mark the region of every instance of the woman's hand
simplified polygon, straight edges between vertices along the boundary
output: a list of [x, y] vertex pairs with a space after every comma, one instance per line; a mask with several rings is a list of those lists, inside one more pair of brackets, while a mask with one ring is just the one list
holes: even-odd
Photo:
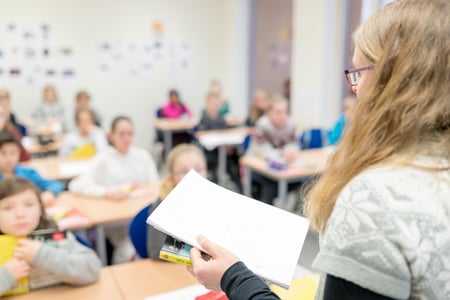
[[30, 268], [30, 266], [25, 260], [17, 258], [18, 257], [13, 257], [5, 263], [5, 267], [13, 277], [16, 281], [24, 277], [29, 276]]
[[226, 270], [234, 264], [239, 261], [238, 257], [229, 251], [212, 242], [205, 237], [200, 236], [196, 239], [200, 245], [211, 257], [208, 261], [204, 260], [199, 249], [195, 248], [191, 249], [190, 255], [193, 267], [188, 267], [188, 271], [203, 285], [207, 288], [213, 290], [221, 291], [221, 280]]
[[14, 250], [14, 256], [17, 258], [22, 259], [27, 262], [30, 263], [42, 245], [42, 242], [37, 240], [21, 239], [18, 240], [18, 245]]

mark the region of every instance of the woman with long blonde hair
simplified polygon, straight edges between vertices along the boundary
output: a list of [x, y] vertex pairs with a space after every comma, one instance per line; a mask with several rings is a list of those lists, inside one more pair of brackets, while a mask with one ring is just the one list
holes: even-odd
[[[307, 196], [305, 210], [313, 227], [321, 233], [320, 251], [312, 266], [323, 273], [316, 299], [450, 299], [450, 54], [450, 2], [446, 0], [398, 0], [382, 8], [357, 29], [354, 35], [355, 50], [353, 58], [354, 69], [345, 70], [346, 76], [358, 98], [352, 122], [324, 172]], [[213, 289], [223, 289], [230, 299], [278, 299], [235, 255], [204, 238], [200, 238], [199, 243], [213, 258], [208, 261], [203, 261], [197, 248], [191, 251], [193, 266], [191, 271], [200, 282]]]

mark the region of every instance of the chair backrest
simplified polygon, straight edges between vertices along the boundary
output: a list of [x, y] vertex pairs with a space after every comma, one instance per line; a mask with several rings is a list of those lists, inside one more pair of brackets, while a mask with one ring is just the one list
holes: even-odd
[[164, 117], [163, 112], [163, 111], [162, 107], [161, 107], [157, 109], [156, 112], [156, 117], [158, 118], [162, 118]]
[[243, 153], [247, 153], [246, 152], [248, 149], [250, 145], [251, 138], [251, 134], [247, 134], [243, 142], [242, 143], [242, 147]]
[[129, 227], [129, 235], [135, 249], [138, 254], [141, 258], [148, 258], [147, 245], [147, 225], [146, 221], [149, 214], [149, 209], [150, 211], [151, 204], [142, 209], [142, 210], [138, 212], [132, 220]]
[[326, 138], [324, 138], [325, 133], [322, 129], [316, 128], [312, 128], [314, 129], [309, 129], [304, 131], [301, 135], [299, 141], [300, 150], [301, 149], [305, 149], [320, 148], [324, 146], [325, 144]]
[[87, 247], [92, 249], [93, 247], [91, 243], [86, 239], [80, 235], [75, 233], [74, 234], [74, 235], [77, 241], [81, 244]]

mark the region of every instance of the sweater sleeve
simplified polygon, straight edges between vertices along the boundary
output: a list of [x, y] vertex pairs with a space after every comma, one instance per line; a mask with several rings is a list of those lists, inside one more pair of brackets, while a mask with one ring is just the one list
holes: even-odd
[[59, 194], [64, 190], [64, 186], [63, 185], [60, 181], [47, 179], [43, 178], [38, 172], [30, 168], [29, 173], [29, 179], [37, 185], [41, 190], [46, 191], [51, 191], [54, 195], [58, 195]]
[[143, 160], [143, 163], [145, 163], [148, 176], [147, 180], [149, 181], [146, 183], [154, 183], [158, 181], [159, 179], [159, 177], [155, 161], [154, 160], [150, 154], [146, 151], [145, 152]]
[[221, 280], [221, 288], [227, 295], [230, 300], [272, 300], [279, 299], [279, 297], [271, 291], [269, 287], [257, 276], [246, 267], [244, 263], [240, 262], [237, 262], [228, 269], [224, 274]]
[[79, 285], [83, 285], [92, 283], [98, 280], [101, 269], [101, 262], [94, 251], [78, 243], [72, 233], [68, 233], [68, 237], [70, 245], [69, 247], [62, 249], [56, 248], [50, 245], [43, 244], [33, 258], [32, 263], [35, 267], [50, 271], [60, 281], [68, 284]]
[[394, 298], [384, 296], [373, 292], [369, 290], [344, 279], [332, 276], [333, 275], [327, 275], [326, 277], [324, 293], [323, 294], [323, 300], [338, 300], [342, 299], [351, 300], [358, 300], [362, 299], [367, 300], [394, 300]]
[[5, 293], [5, 292], [15, 287], [16, 281], [13, 277], [11, 273], [7, 270], [5, 266], [0, 266], [0, 296]]
[[[400, 221], [399, 216], [394, 213], [390, 215], [383, 203], [381, 195], [385, 193], [375, 187], [367, 180], [360, 176], [352, 180], [342, 191], [337, 200], [323, 236], [321, 240], [320, 251], [313, 263], [313, 267], [330, 275], [344, 279], [373, 292], [394, 298], [405, 299], [410, 296], [411, 288], [411, 276], [408, 263], [401, 250], [399, 241], [402, 237], [400, 228], [396, 227]], [[392, 201], [386, 198], [383, 200]]]
[[98, 171], [102, 169], [102, 157], [97, 157], [92, 166], [88, 170], [77, 177], [75, 179], [71, 180], [68, 187], [70, 191], [78, 194], [97, 197], [103, 197], [106, 192], [106, 186], [102, 185], [103, 184], [98, 184], [99, 180], [100, 172]]

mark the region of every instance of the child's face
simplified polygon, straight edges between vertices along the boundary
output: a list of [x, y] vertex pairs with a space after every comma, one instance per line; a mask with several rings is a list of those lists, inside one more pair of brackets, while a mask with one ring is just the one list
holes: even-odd
[[76, 106], [78, 109], [89, 108], [90, 100], [90, 98], [86, 96], [80, 96], [76, 101]]
[[207, 171], [205, 162], [202, 156], [201, 158], [198, 153], [192, 152], [187, 152], [189, 153], [184, 153], [177, 157], [177, 158], [174, 162], [172, 173], [172, 180], [174, 185], [177, 185], [192, 168], [205, 178], [207, 175]]
[[219, 111], [220, 105], [220, 101], [218, 97], [216, 96], [210, 96], [207, 101], [207, 105], [206, 106], [208, 114], [208, 115], [213, 117], [217, 116]]
[[110, 135], [111, 141], [114, 146], [119, 152], [123, 153], [127, 153], [127, 152], [133, 141], [134, 134], [134, 130], [133, 125], [129, 122], [125, 120], [121, 120], [123, 121], [118, 122], [115, 129], [114, 130]]
[[78, 126], [81, 132], [85, 133], [89, 133], [89, 131], [92, 127], [94, 124], [94, 120], [92, 120], [91, 114], [88, 112], [80, 112], [78, 116]]
[[52, 87], [47, 87], [44, 91], [44, 98], [45, 102], [49, 103], [53, 103], [56, 102], [57, 98], [56, 97], [56, 92], [54, 88]]
[[5, 234], [21, 237], [27, 236], [38, 227], [42, 212], [38, 197], [32, 190], [26, 190], [22, 192], [5, 198], [0, 200], [0, 231]]
[[180, 102], [179, 96], [176, 94], [171, 94], [170, 97], [170, 101], [174, 104], [179, 104]]
[[286, 102], [278, 102], [273, 105], [271, 109], [267, 112], [268, 117], [275, 127], [280, 128], [284, 127], [287, 121], [288, 117], [288, 106]]
[[20, 150], [18, 146], [14, 143], [5, 143], [0, 149], [0, 171], [3, 173], [12, 173], [15, 167], [19, 160], [20, 154]]

